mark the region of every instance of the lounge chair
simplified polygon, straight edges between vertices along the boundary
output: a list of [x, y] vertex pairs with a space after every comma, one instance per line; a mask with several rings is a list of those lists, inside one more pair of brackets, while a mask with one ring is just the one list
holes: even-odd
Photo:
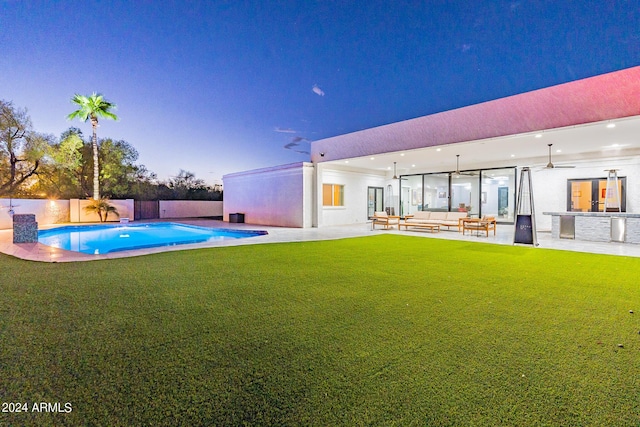
[[477, 235], [481, 231], [486, 232], [486, 236], [489, 237], [489, 231], [493, 230], [494, 235], [496, 235], [496, 228], [497, 222], [494, 216], [485, 216], [481, 218], [467, 218], [461, 220], [463, 231], [462, 229], [463, 235], [466, 230], [475, 231]]
[[387, 229], [396, 225], [399, 226], [400, 217], [393, 215], [389, 215], [385, 212], [374, 212], [374, 216], [372, 218], [372, 229], [375, 229], [375, 225], [380, 225]]

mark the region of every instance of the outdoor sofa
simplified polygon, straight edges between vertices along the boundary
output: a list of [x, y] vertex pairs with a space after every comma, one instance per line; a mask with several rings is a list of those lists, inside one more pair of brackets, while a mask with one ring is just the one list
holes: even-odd
[[448, 228], [455, 227], [459, 232], [462, 226], [461, 219], [469, 217], [467, 212], [450, 212], [428, 211], [419, 211], [414, 214], [409, 215], [405, 215], [405, 220], [404, 224], [406, 227], [413, 226], [419, 227], [425, 224], [433, 224]]

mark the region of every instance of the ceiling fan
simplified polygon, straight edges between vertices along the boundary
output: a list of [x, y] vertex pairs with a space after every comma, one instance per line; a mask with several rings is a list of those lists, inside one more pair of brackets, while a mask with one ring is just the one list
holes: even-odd
[[460, 155], [458, 153], [456, 156], [456, 169], [453, 175], [457, 177], [462, 176], [475, 176], [476, 174], [472, 172], [461, 172], [459, 166], [459, 159]]
[[546, 169], [563, 168], [575, 168], [575, 166], [569, 165], [554, 165], [551, 160], [551, 148], [553, 144], [549, 142], [548, 147], [548, 157], [549, 161], [547, 165], [545, 167]]

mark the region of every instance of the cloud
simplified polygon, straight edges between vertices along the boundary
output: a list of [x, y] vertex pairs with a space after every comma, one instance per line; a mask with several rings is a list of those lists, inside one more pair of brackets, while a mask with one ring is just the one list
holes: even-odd
[[284, 133], [289, 133], [291, 134], [296, 133], [298, 132], [290, 128], [286, 128], [275, 127], [274, 130], [275, 132]]
[[325, 96], [325, 94], [323, 90], [316, 84], [314, 84], [312, 88], [312, 91], [318, 95], [321, 96]]
[[310, 151], [297, 149], [295, 148], [300, 147], [301, 143], [309, 143], [310, 141], [306, 138], [300, 136], [296, 136], [291, 138], [291, 142], [290, 142], [283, 146], [283, 148], [291, 150], [301, 154], [310, 154]]

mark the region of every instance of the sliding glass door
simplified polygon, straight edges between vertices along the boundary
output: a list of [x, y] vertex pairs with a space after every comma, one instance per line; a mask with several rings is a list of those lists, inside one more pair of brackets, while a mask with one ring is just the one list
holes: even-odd
[[456, 174], [452, 174], [451, 185], [451, 210], [454, 211], [467, 212], [472, 216], [477, 216], [480, 210], [479, 201], [479, 172], [465, 172], [467, 173]]
[[402, 186], [401, 202], [402, 210], [401, 215], [415, 214], [415, 212], [423, 210], [423, 175], [413, 175], [411, 176], [403, 176], [400, 181]]
[[513, 222], [516, 191], [516, 169], [513, 167], [496, 169], [428, 174], [421, 174], [402, 176], [400, 180], [401, 184], [400, 205], [402, 215], [412, 214], [418, 211], [465, 211], [474, 216], [480, 216], [484, 215], [493, 216], [500, 222]]
[[432, 211], [449, 211], [449, 196], [450, 192], [449, 185], [449, 173], [441, 173], [439, 174], [430, 174], [424, 175], [424, 187], [423, 210]]
[[498, 220], [510, 222], [514, 220], [514, 212], [516, 188], [516, 175], [514, 167], [504, 169], [495, 169], [482, 171], [481, 198], [481, 207], [482, 215], [489, 216], [494, 216]]

